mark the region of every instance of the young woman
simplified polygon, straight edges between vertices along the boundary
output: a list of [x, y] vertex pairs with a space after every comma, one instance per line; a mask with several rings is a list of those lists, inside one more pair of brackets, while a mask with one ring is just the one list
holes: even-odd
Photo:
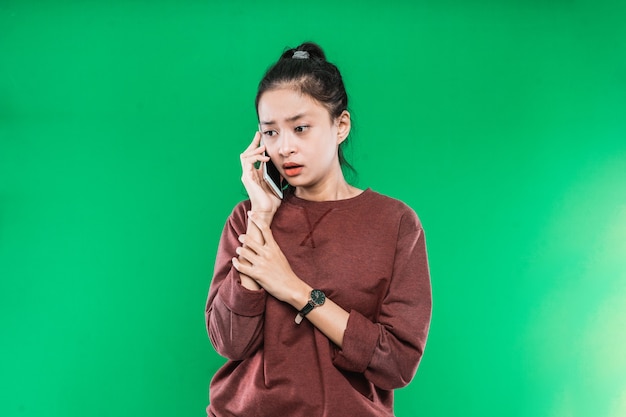
[[[393, 416], [393, 389], [407, 385], [416, 372], [427, 338], [431, 313], [431, 291], [423, 227], [414, 211], [403, 203], [370, 190], [357, 189], [344, 179], [342, 147], [350, 133], [351, 123], [347, 96], [339, 70], [327, 60], [317, 44], [305, 43], [282, 54], [260, 82], [256, 102], [260, 130], [241, 156], [242, 180], [250, 199], [235, 206], [222, 232], [206, 308], [206, 321], [210, 339], [217, 352], [229, 360], [211, 380], [208, 416], [337, 417]], [[265, 182], [259, 165], [271, 160], [288, 184], [283, 200], [275, 196]]]

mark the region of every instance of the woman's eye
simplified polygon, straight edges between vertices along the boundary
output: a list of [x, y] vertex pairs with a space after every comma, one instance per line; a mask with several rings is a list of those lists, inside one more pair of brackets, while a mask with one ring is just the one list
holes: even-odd
[[306, 130], [310, 127], [305, 125], [303, 126], [299, 126], [295, 128], [295, 131], [299, 133], [306, 131]]
[[263, 132], [264, 135], [267, 136], [271, 137], [276, 135], [277, 133], [276, 131], [272, 130], [268, 130]]

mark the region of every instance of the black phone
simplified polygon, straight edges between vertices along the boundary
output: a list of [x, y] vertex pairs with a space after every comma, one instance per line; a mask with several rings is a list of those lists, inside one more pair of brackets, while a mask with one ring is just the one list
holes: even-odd
[[[276, 167], [270, 159], [270, 160], [262, 164], [263, 174], [263, 179], [269, 186], [272, 191], [278, 198], [283, 199], [283, 179], [280, 174], [280, 173]], [[265, 152], [264, 155], [268, 155]]]

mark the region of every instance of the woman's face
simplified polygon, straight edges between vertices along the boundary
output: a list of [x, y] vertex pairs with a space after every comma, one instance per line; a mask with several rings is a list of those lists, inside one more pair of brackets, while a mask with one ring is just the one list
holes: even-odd
[[346, 138], [350, 128], [350, 117], [347, 111], [333, 121], [325, 107], [309, 96], [288, 87], [267, 91], [261, 96], [258, 106], [258, 113], [263, 142], [269, 155], [281, 174], [292, 186], [304, 189], [323, 191], [343, 180], [343, 176], [338, 158], [338, 146]]

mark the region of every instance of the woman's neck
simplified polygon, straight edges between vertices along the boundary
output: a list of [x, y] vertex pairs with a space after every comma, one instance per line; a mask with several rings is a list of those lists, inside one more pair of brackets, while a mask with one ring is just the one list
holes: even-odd
[[310, 201], [333, 201], [342, 200], [354, 197], [361, 193], [362, 190], [352, 186], [342, 176], [335, 183], [325, 184], [318, 184], [312, 187], [296, 187], [294, 194], [299, 198]]

